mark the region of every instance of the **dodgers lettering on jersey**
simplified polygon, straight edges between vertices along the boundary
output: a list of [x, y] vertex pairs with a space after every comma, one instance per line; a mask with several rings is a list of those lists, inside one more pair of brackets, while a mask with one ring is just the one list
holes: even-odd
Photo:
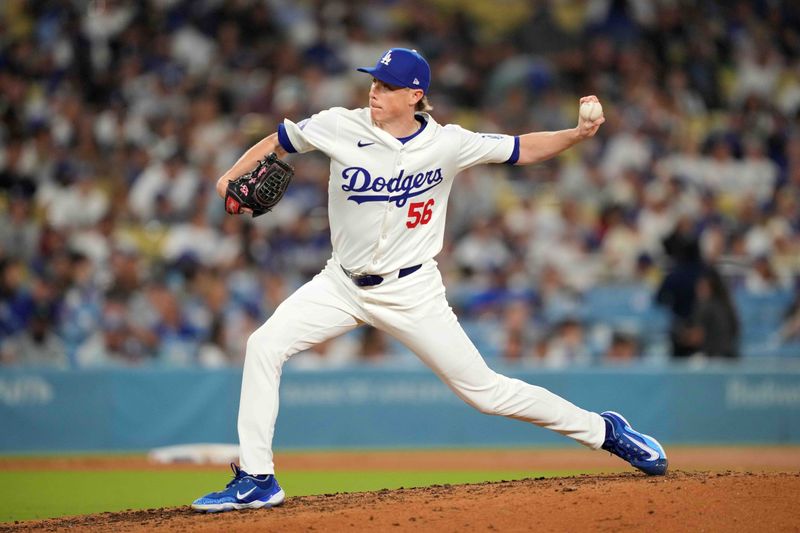
[[[392, 178], [377, 176], [373, 178], [368, 169], [353, 166], [343, 169], [342, 176], [346, 183], [342, 185], [342, 190], [350, 192], [367, 194], [355, 194], [348, 196], [348, 200], [354, 201], [359, 204], [372, 201], [392, 202], [398, 207], [403, 207], [409, 198], [416, 197], [429, 191], [443, 181], [442, 168], [415, 173], [411, 172], [406, 175], [405, 170], [401, 169], [400, 174]], [[386, 194], [375, 194], [383, 192]]]
[[515, 163], [519, 152], [519, 139], [513, 136], [475, 133], [454, 125], [440, 126], [427, 113], [420, 113], [426, 124], [414, 137], [404, 143], [372, 124], [368, 108], [352, 110], [332, 107], [296, 124], [287, 119], [279, 126], [278, 135], [281, 146], [289, 152], [321, 151], [331, 158], [328, 190], [328, 208], [334, 258], [348, 270], [361, 273], [385, 274], [423, 262], [436, 256], [442, 248], [447, 202], [455, 176], [464, 169], [483, 163]]

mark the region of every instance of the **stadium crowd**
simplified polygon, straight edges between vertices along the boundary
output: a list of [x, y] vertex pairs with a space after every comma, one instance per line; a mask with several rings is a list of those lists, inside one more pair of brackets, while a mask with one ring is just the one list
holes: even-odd
[[[573, 127], [579, 95], [598, 94], [608, 119], [596, 138], [536, 167], [481, 166], [459, 175], [450, 200], [445, 248], [439, 257], [451, 301], [463, 322], [493, 331], [495, 355], [511, 362], [557, 366], [633, 360], [669, 339], [672, 355], [740, 356], [743, 319], [736, 295], [787, 296], [769, 333], [779, 343], [800, 339], [800, 304], [795, 297], [800, 265], [800, 5], [790, 1], [563, 0], [544, 3], [517, 0], [469, 1], [124, 0], [7, 0], [0, 8], [0, 364], [69, 367], [108, 365], [220, 366], [241, 364], [247, 337], [294, 288], [317, 272], [331, 253], [326, 213], [327, 161], [318, 154], [292, 158], [297, 175], [276, 211], [256, 219], [226, 216], [213, 183], [253, 142], [274, 131], [284, 116], [296, 121], [330, 106], [364, 107], [369, 83], [354, 67], [372, 65], [385, 49], [399, 45], [420, 49], [434, 70], [430, 98], [439, 123], [457, 122], [475, 131], [513, 133]], [[599, 337], [583, 315], [586, 294], [599, 287], [642, 287], [668, 317], [659, 336], [648, 337], [635, 328], [606, 328]], [[391, 361], [397, 349], [377, 331], [367, 329], [297, 357], [296, 367]]]

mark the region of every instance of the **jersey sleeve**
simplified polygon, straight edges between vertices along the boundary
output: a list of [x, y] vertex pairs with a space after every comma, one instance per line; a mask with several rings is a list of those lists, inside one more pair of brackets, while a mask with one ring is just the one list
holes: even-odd
[[500, 163], [515, 164], [519, 157], [519, 137], [502, 134], [475, 133], [458, 126], [451, 125], [447, 128], [454, 128], [460, 140], [460, 147], [458, 155], [458, 169], [462, 170], [479, 164], [490, 163]]
[[315, 150], [319, 150], [328, 155], [332, 153], [336, 141], [339, 121], [339, 114], [335, 107], [318, 113], [297, 123], [286, 118], [278, 127], [278, 139], [282, 148], [290, 153], [303, 153]]

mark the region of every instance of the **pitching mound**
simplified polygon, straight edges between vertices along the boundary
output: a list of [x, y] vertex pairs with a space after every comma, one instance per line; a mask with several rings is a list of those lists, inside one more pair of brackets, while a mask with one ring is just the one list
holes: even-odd
[[546, 479], [541, 478], [507, 482], [433, 487], [288, 498], [283, 506], [273, 509], [207, 515], [194, 513], [188, 508], [156, 509], [30, 522], [0, 527], [0, 531], [58, 530], [126, 532], [163, 531], [283, 531], [520, 531], [633, 531], [798, 531], [800, 519], [797, 497], [800, 492], [800, 473], [690, 472], [677, 471], [659, 479], [633, 473]]

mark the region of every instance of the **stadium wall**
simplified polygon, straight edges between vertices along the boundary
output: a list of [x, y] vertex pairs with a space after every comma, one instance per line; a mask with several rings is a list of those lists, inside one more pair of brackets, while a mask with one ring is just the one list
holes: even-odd
[[[0, 374], [0, 453], [64, 451], [124, 451], [187, 443], [235, 443], [241, 370], [231, 369], [51, 371], [3, 369]], [[483, 415], [463, 404], [429, 372], [421, 370], [358, 369], [343, 371], [285, 371], [282, 383], [281, 402], [275, 445], [281, 449], [338, 448], [467, 447], [554, 445], [569, 444], [564, 437], [517, 422]], [[506, 373], [547, 388], [590, 410], [616, 409], [622, 412], [641, 429], [656, 434], [664, 443], [699, 444], [800, 443], [800, 369], [753, 370], [733, 367], [701, 370], [678, 368], [652, 370], [634, 369], [598, 369], [575, 371], [518, 371]]]

